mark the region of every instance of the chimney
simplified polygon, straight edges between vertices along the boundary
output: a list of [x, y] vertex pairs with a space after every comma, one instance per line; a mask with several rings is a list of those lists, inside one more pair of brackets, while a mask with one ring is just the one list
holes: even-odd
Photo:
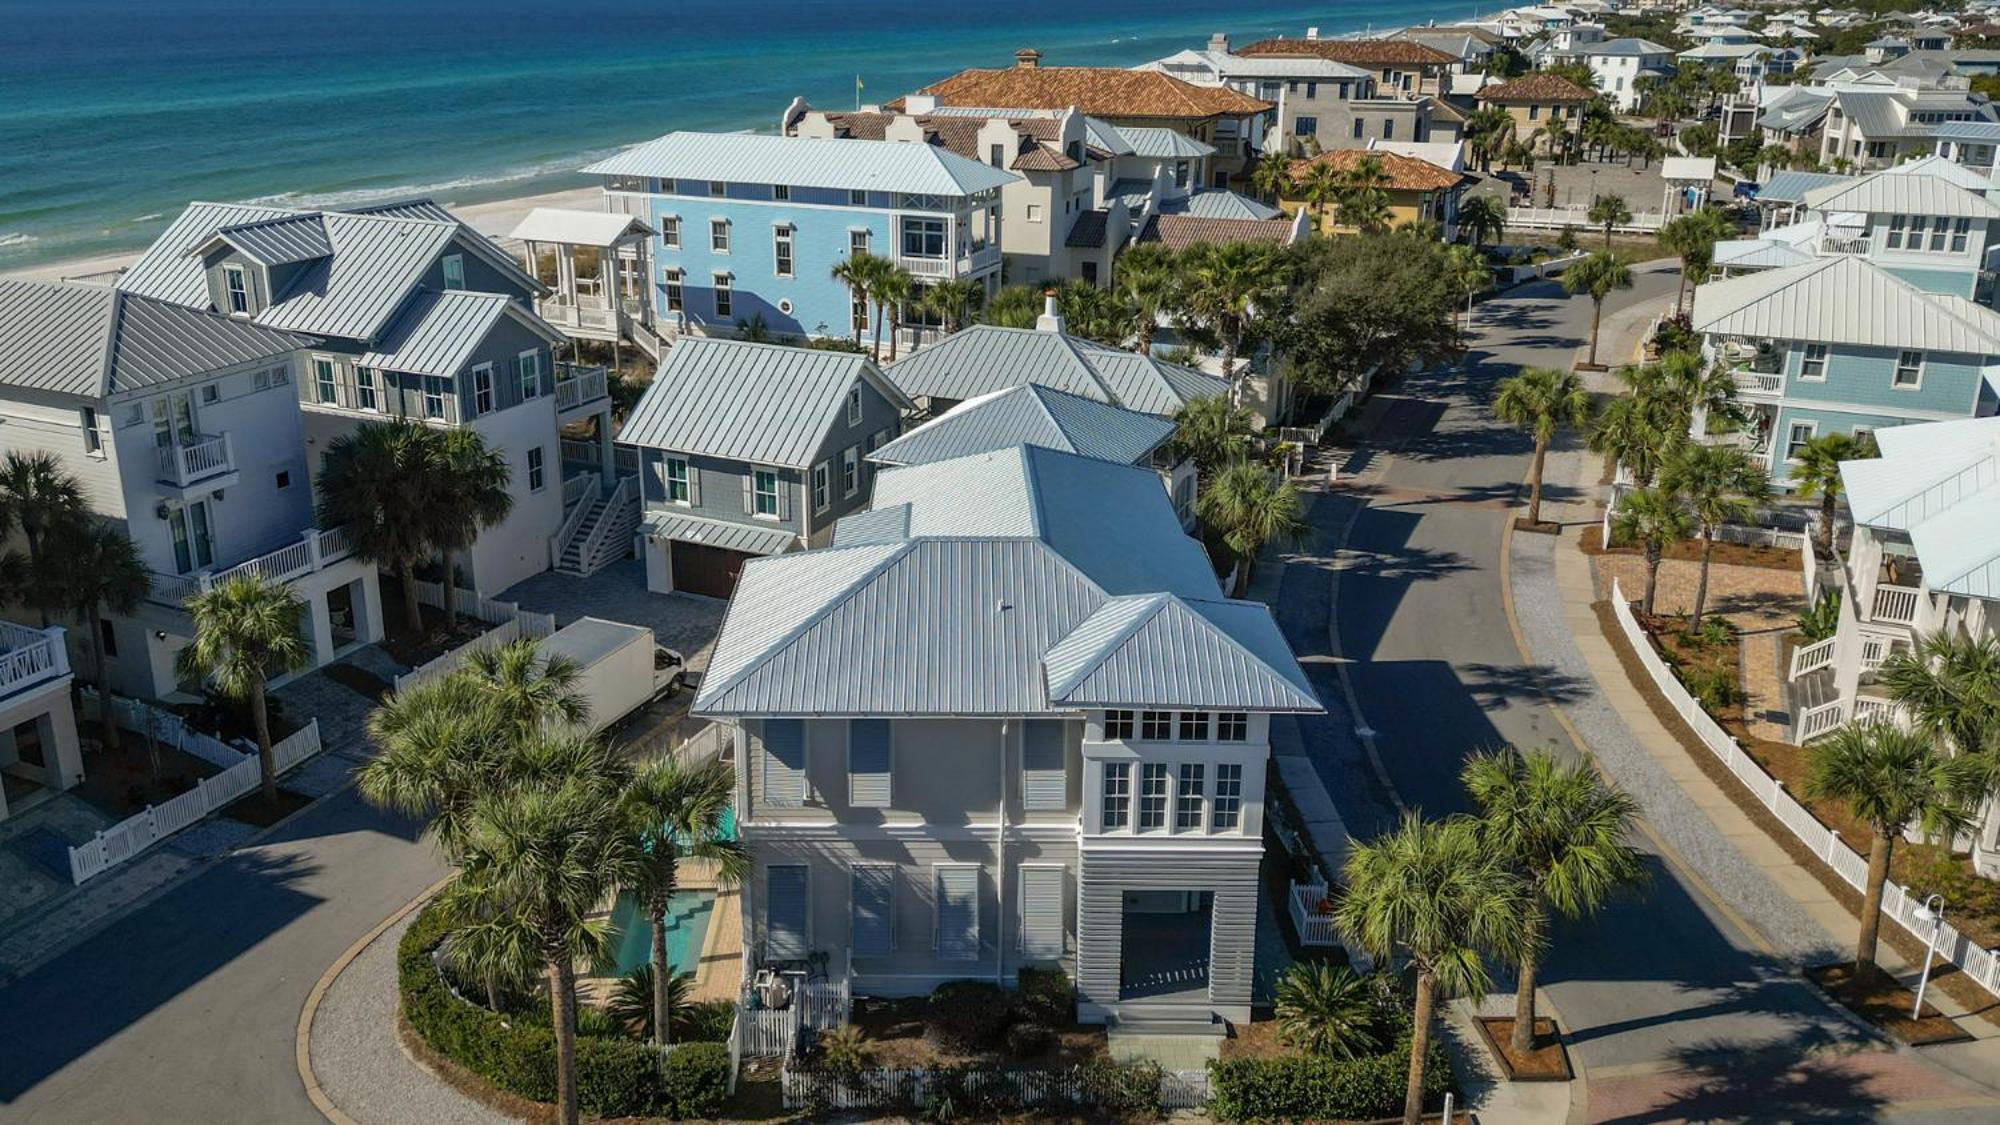
[[1023, 69], [1034, 69], [1039, 67], [1041, 56], [1039, 50], [1032, 48], [1025, 48], [1015, 52], [1016, 67]]
[[1229, 52], [1230, 46], [1228, 36], [1224, 33], [1213, 33], [1209, 41], [1208, 46], [1209, 51], [1225, 54]]
[[1066, 323], [1060, 311], [1055, 289], [1047, 289], [1045, 293], [1045, 305], [1043, 313], [1037, 318], [1036, 330], [1063, 333], [1066, 329]]

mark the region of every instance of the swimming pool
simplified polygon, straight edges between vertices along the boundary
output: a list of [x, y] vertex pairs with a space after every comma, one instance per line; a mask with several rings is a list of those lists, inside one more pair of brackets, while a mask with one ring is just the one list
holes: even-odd
[[[677, 891], [670, 896], [666, 919], [668, 959], [674, 973], [693, 970], [699, 960], [716, 897], [713, 891]], [[647, 963], [650, 958], [651, 929], [637, 899], [628, 894], [620, 894], [611, 913], [610, 962], [598, 966], [600, 975], [623, 975]]]

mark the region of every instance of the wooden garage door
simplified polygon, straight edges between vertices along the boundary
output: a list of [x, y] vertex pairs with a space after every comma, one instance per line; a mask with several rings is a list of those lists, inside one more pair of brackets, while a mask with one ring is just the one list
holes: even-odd
[[675, 590], [726, 599], [732, 594], [744, 562], [754, 555], [678, 540], [672, 542], [672, 579]]

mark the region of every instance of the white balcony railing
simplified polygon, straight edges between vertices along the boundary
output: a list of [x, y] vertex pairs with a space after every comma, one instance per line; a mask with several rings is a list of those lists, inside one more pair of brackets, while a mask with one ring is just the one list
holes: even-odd
[[597, 469], [601, 468], [602, 454], [599, 442], [592, 440], [564, 439], [559, 439], [560, 458], [565, 466], [576, 466]]
[[1784, 376], [1780, 373], [1757, 372], [1746, 369], [1738, 369], [1733, 373], [1735, 384], [1739, 394], [1752, 397], [1777, 397], [1783, 392]]
[[152, 586], [151, 599], [157, 603], [178, 607], [188, 599], [235, 577], [253, 576], [274, 584], [282, 584], [322, 569], [348, 557], [353, 553], [351, 538], [345, 527], [326, 530], [308, 529], [301, 533], [300, 541], [258, 556], [220, 571], [202, 571], [188, 575], [149, 574]]
[[998, 245], [991, 245], [953, 258], [937, 257], [898, 256], [897, 262], [912, 275], [922, 278], [943, 278], [967, 275], [981, 271], [997, 264], [1001, 255]]
[[1335, 931], [1332, 914], [1325, 912], [1324, 906], [1328, 900], [1328, 889], [1321, 885], [1292, 883], [1290, 887], [1289, 910], [1296, 934], [1302, 945], [1320, 947], [1336, 946], [1340, 944]]
[[1788, 679], [1796, 680], [1802, 676], [1829, 667], [1834, 663], [1837, 638], [1829, 638], [1794, 650]]
[[1915, 588], [1883, 584], [1876, 587], [1872, 605], [1870, 619], [1876, 622], [1910, 625], [1915, 621], [1922, 593]]
[[218, 435], [197, 435], [190, 443], [162, 446], [158, 448], [160, 479], [176, 486], [185, 487], [207, 478], [227, 473], [233, 469], [233, 456], [228, 434]]
[[39, 630], [0, 620], [0, 697], [69, 673], [68, 657], [61, 627]]
[[1857, 234], [1829, 228], [1822, 235], [1819, 248], [1823, 254], [1863, 255], [1869, 252], [1870, 238], [1866, 233]]
[[1832, 732], [1844, 723], [1844, 706], [1839, 699], [1807, 709], [1799, 716], [1796, 740], [1800, 744]]
[[559, 411], [566, 411], [604, 400], [608, 397], [608, 373], [605, 367], [558, 362], [556, 367], [556, 404]]

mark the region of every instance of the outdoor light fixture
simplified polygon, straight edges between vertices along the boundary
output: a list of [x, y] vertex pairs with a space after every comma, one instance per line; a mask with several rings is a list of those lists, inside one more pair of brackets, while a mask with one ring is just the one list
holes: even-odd
[[1929, 974], [1943, 926], [1944, 903], [1940, 894], [1931, 894], [1912, 912], [1915, 921], [1931, 923], [1933, 927], [1918, 988], [1916, 992], [1912, 1020], [1920, 1019], [1924, 993], [1927, 986]]

